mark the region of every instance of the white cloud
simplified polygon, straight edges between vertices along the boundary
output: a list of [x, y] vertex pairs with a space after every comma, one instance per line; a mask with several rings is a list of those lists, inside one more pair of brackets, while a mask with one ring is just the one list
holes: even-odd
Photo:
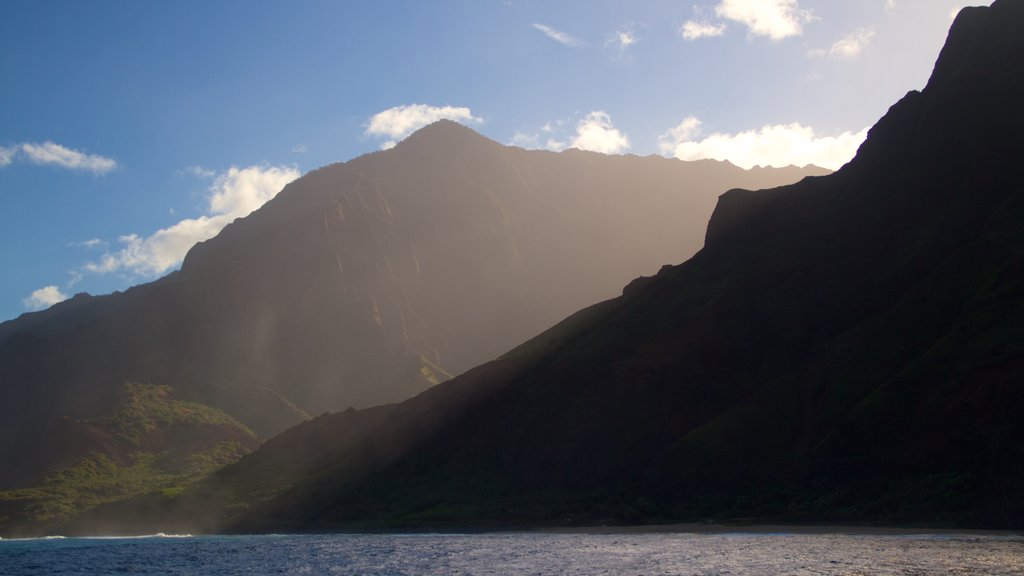
[[714, 8], [719, 17], [739, 22], [747, 26], [751, 35], [764, 36], [777, 41], [788, 37], [801, 35], [803, 24], [809, 22], [813, 17], [811, 11], [800, 8], [797, 0], [723, 0]]
[[659, 137], [659, 147], [663, 153], [671, 153], [679, 143], [691, 140], [700, 134], [702, 122], [697, 118], [693, 116], [689, 116], [678, 125]]
[[303, 154], [308, 152], [308, 147], [305, 143], [301, 143], [292, 147], [290, 151], [297, 154]]
[[890, 11], [895, 9], [897, 4], [897, 0], [885, 0], [885, 8]]
[[28, 297], [23, 299], [22, 302], [25, 308], [33, 311], [42, 310], [62, 301], [66, 300], [68, 296], [60, 291], [57, 286], [50, 285], [38, 289], [32, 292]]
[[421, 104], [411, 104], [391, 108], [373, 115], [366, 123], [365, 135], [375, 137], [388, 137], [386, 141], [381, 144], [381, 149], [387, 149], [395, 146], [397, 142], [418, 129], [440, 120], [445, 119], [463, 123], [470, 122], [482, 122], [482, 118], [474, 117], [470, 109], [466, 107], [454, 107], [450, 106], [438, 107]]
[[[830, 48], [826, 54], [831, 58], [835, 58], [852, 59], [858, 57], [871, 41], [875, 35], [873, 28], [869, 27], [862, 27], [854, 30], [834, 43]], [[819, 51], [812, 51], [816, 57]]]
[[217, 175], [209, 189], [207, 214], [191, 219], [185, 219], [167, 228], [162, 229], [145, 238], [132, 234], [121, 236], [118, 241], [124, 246], [114, 253], [107, 253], [99, 260], [87, 263], [83, 268], [87, 271], [100, 274], [116, 272], [123, 272], [142, 277], [155, 277], [180, 264], [188, 250], [198, 242], [211, 238], [233, 220], [247, 215], [275, 196], [284, 186], [300, 175], [294, 167], [269, 166], [251, 166], [246, 168], [231, 167], [228, 171]]
[[543, 149], [558, 152], [570, 147], [607, 154], [616, 154], [625, 152], [631, 147], [628, 137], [613, 125], [609, 113], [602, 111], [591, 111], [576, 123], [575, 127], [567, 126], [567, 121], [562, 119], [545, 123], [538, 132], [516, 130], [509, 144], [529, 149]]
[[623, 59], [626, 57], [626, 53], [630, 47], [637, 43], [639, 39], [632, 30], [630, 26], [623, 30], [619, 30], [606, 36], [605, 47], [616, 50], [618, 58]]
[[559, 140], [554, 138], [549, 138], [545, 144], [545, 148], [552, 151], [561, 151], [565, 149], [568, 144], [564, 141]]
[[[98, 175], [104, 174], [116, 168], [117, 164], [115, 160], [98, 155], [88, 154], [76, 150], [70, 149], [50, 141], [40, 143], [22, 143], [16, 150], [29, 161], [36, 164], [55, 166], [75, 170], [82, 170], [91, 172]], [[7, 164], [13, 159], [14, 153], [7, 157]]]
[[704, 20], [689, 20], [684, 23], [680, 29], [680, 33], [683, 39], [689, 41], [693, 41], [701, 38], [722, 36], [727, 28], [726, 24], [722, 23], [714, 23]]
[[6, 166], [12, 163], [14, 157], [18, 149], [17, 145], [10, 147], [0, 147], [0, 167]]
[[577, 124], [576, 135], [569, 146], [579, 149], [592, 151], [607, 154], [617, 154], [629, 150], [630, 144], [627, 136], [613, 126], [610, 115], [603, 111], [592, 111]]
[[532, 27], [542, 32], [548, 37], [566, 46], [573, 47], [580, 47], [584, 45], [584, 42], [568, 34], [541, 23], [533, 23]]
[[729, 161], [736, 165], [746, 169], [759, 165], [780, 167], [790, 165], [802, 166], [813, 164], [833, 170], [838, 169], [852, 158], [867, 135], [867, 127], [857, 132], [848, 131], [836, 136], [817, 136], [812, 128], [803, 126], [797, 123], [765, 126], [757, 130], [748, 130], [733, 134], [714, 133], [700, 140], [700, 120], [690, 116], [678, 126], [668, 131], [658, 139], [661, 152], [683, 160], [713, 159]]

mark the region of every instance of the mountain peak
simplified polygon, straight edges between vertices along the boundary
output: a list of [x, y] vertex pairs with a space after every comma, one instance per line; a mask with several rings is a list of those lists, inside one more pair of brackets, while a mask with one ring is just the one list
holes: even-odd
[[415, 146], [421, 144], [433, 147], [467, 146], [497, 143], [487, 138], [470, 128], [460, 123], [445, 118], [418, 129], [398, 144], [402, 147]]

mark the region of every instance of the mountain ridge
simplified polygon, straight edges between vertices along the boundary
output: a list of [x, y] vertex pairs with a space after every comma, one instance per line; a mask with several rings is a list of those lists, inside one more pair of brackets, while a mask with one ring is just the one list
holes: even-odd
[[586, 308], [511, 351], [400, 404], [326, 415], [291, 429], [155, 512], [137, 502], [98, 510], [73, 527], [83, 530], [108, 523], [184, 522], [206, 531], [250, 531], [633, 523], [728, 518], [1014, 528], [1024, 526], [1024, 426], [1019, 417], [1024, 399], [1024, 182], [1014, 160], [1024, 156], [1018, 135], [1024, 127], [1024, 3], [996, 0], [990, 7], [966, 9], [955, 21], [931, 80], [921, 92], [910, 92], [877, 123], [854, 160], [832, 175], [757, 193], [736, 189], [723, 195], [707, 228], [708, 242], [693, 258], [628, 285], [621, 296]]
[[[224, 411], [264, 438], [323, 411], [370, 406], [405, 399], [512, 347], [582, 306], [615, 294], [626, 280], [659, 266], [681, 250], [695, 251], [717, 194], [734, 185], [791, 181], [813, 170], [741, 171], [727, 165], [578, 153], [552, 154], [505, 147], [464, 128], [440, 124], [393, 148], [306, 173], [255, 212], [228, 225], [217, 237], [192, 247], [178, 272], [109, 296], [78, 295], [51, 308], [0, 324], [0, 462], [0, 489], [31, 487], [56, 471], [46, 430], [59, 419], [93, 420], [116, 411], [123, 382], [169, 386], [177, 398]], [[440, 135], [452, 143], [433, 145]]]

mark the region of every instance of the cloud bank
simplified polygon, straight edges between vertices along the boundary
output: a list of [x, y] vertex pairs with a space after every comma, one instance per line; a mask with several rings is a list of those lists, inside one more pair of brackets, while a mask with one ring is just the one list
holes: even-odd
[[113, 159], [68, 148], [50, 141], [39, 143], [23, 143], [8, 147], [0, 148], [0, 167], [6, 166], [17, 160], [23, 160], [37, 165], [52, 166], [71, 170], [86, 171], [98, 175], [102, 175], [113, 170], [117, 167], [117, 162]]
[[22, 300], [24, 307], [29, 310], [34, 311], [42, 310], [62, 301], [66, 300], [68, 296], [60, 291], [57, 286], [50, 285], [38, 289], [32, 292], [29, 296]]
[[147, 237], [131, 234], [120, 236], [119, 241], [123, 248], [112, 253], [108, 251], [98, 260], [87, 263], [83, 270], [98, 274], [118, 272], [144, 278], [156, 277], [180, 264], [188, 250], [197, 243], [211, 238], [233, 220], [246, 216], [272, 198], [287, 184], [299, 177], [299, 172], [293, 167], [271, 166], [252, 166], [244, 168], [232, 167], [227, 171], [216, 176], [209, 189], [207, 213], [196, 218], [182, 220]]
[[388, 138], [380, 145], [381, 149], [387, 149], [393, 147], [399, 141], [422, 127], [443, 119], [464, 123], [471, 122], [480, 123], [482, 119], [474, 116], [469, 108], [448, 106], [438, 107], [422, 104], [413, 104], [393, 107], [373, 115], [368, 119], [364, 135], [379, 138]]
[[838, 169], [852, 158], [867, 135], [868, 127], [856, 132], [847, 131], [837, 136], [818, 136], [813, 129], [796, 123], [764, 126], [755, 130], [748, 130], [733, 134], [713, 133], [700, 139], [701, 121], [695, 117], [688, 117], [677, 126], [669, 130], [659, 138], [659, 147], [662, 153], [684, 160], [712, 159], [728, 161], [747, 170], [757, 165], [780, 167], [791, 165], [804, 166], [811, 164], [834, 170]]

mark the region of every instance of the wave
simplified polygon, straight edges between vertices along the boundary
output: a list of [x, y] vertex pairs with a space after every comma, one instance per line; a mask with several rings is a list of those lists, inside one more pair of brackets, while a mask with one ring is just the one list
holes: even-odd
[[50, 535], [38, 537], [5, 539], [0, 536], [0, 540], [11, 542], [19, 541], [23, 542], [30, 541], [65, 540], [69, 539], [78, 540], [126, 540], [166, 538], [171, 539], [190, 538], [195, 537], [191, 534], [171, 534], [160, 532], [153, 534], [128, 536], [124, 535], [94, 536], [69, 537], [61, 535]]
[[162, 532], [160, 532], [153, 534], [125, 536], [127, 535], [116, 536], [84, 536], [79, 538], [84, 539], [107, 539], [112, 540], [135, 539], [171, 538], [190, 538], [195, 537], [191, 534], [170, 534]]

